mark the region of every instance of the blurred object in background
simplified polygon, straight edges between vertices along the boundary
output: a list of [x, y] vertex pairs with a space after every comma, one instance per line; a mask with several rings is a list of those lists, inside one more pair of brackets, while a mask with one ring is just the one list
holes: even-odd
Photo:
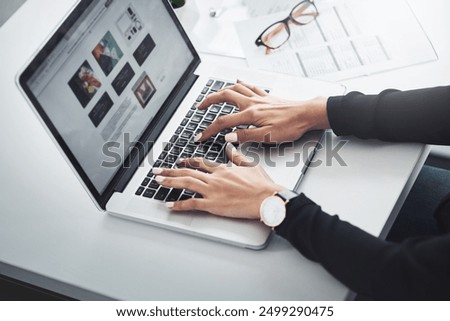
[[185, 5], [186, 1], [184, 0], [170, 0], [171, 3], [173, 8], [176, 9], [181, 7]]

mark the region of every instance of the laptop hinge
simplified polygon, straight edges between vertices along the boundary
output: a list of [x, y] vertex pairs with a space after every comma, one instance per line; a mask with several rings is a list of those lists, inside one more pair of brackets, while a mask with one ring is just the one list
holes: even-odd
[[192, 73], [190, 74], [183, 83], [179, 85], [180, 88], [177, 94], [169, 96], [171, 100], [166, 102], [165, 106], [165, 111], [160, 113], [159, 117], [154, 119], [151, 125], [153, 127], [145, 132], [140, 140], [143, 144], [138, 144], [141, 149], [134, 148], [134, 157], [132, 154], [127, 161], [127, 169], [123, 171], [122, 177], [119, 180], [113, 191], [122, 193], [138, 168], [153, 146], [153, 145], [181, 103], [188, 93], [199, 76]]

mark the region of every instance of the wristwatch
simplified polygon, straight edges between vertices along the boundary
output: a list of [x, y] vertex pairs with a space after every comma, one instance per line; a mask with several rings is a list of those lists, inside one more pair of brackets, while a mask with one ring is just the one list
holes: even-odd
[[270, 227], [274, 228], [282, 223], [286, 216], [286, 206], [289, 202], [289, 201], [298, 196], [298, 194], [292, 191], [288, 190], [283, 190], [285, 191], [278, 192], [271, 196], [266, 198], [261, 204], [260, 209], [260, 217], [262, 222], [266, 225]]

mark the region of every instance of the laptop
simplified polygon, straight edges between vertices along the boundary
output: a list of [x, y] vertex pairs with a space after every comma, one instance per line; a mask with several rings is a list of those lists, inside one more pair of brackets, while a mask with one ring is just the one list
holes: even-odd
[[[254, 83], [283, 98], [306, 99], [319, 95], [342, 94], [343, 88], [338, 85], [249, 70], [235, 70], [202, 63], [167, 0], [82, 0], [77, 2], [55, 31], [18, 76], [19, 87], [98, 209], [111, 215], [252, 249], [263, 249], [267, 244], [272, 230], [257, 221], [223, 218], [200, 212], [172, 213], [163, 203], [202, 196], [187, 190], [175, 190], [162, 187], [153, 179], [152, 167], [176, 167], [177, 158], [200, 156], [213, 161], [226, 163], [224, 135], [233, 129], [228, 129], [204, 143], [194, 143], [193, 137], [220, 116], [238, 112], [236, 107], [226, 103], [211, 106], [207, 111], [200, 111], [194, 106], [210, 94], [232, 84], [238, 78]], [[319, 131], [310, 133], [293, 144], [275, 149], [262, 145], [248, 144], [242, 147], [244, 153], [252, 153], [275, 181], [290, 189], [297, 189], [324, 133]]]

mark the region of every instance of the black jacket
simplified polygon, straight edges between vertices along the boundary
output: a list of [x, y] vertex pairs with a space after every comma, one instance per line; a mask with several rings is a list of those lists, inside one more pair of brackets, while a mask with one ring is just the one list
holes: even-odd
[[[276, 229], [277, 233], [288, 240], [306, 257], [320, 263], [334, 276], [355, 292], [371, 298], [388, 300], [397, 299], [405, 300], [450, 299], [450, 211], [450, 194], [441, 203], [436, 214], [442, 228], [448, 232], [440, 236], [412, 238], [400, 243], [391, 243], [377, 238], [346, 222], [342, 221], [336, 216], [331, 216], [322, 211], [321, 208], [302, 194], [288, 204], [286, 220]], [[433, 144], [450, 144], [450, 86], [408, 91], [387, 90], [377, 95], [364, 95], [355, 91], [344, 96], [329, 98], [327, 106], [330, 124], [336, 135], [351, 135], [361, 138], [373, 138], [394, 142], [419, 142]]]

